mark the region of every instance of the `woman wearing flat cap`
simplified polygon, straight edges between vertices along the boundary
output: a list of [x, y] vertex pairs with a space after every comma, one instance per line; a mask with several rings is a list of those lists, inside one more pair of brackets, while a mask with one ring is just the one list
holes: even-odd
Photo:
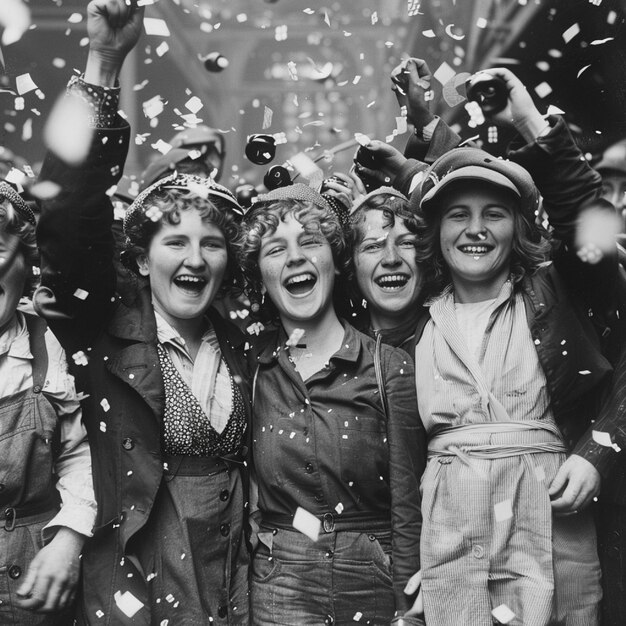
[[[592, 426], [602, 391], [611, 374], [611, 365], [603, 353], [603, 336], [612, 329], [610, 311], [617, 278], [616, 258], [610, 253], [593, 265], [586, 250], [575, 250], [577, 214], [599, 196], [600, 181], [575, 146], [562, 119], [541, 117], [521, 82], [507, 70], [489, 70], [506, 81], [510, 98], [504, 117], [512, 121], [526, 143], [512, 154], [518, 163], [497, 158], [477, 148], [458, 148], [439, 158], [428, 171], [420, 190], [420, 206], [426, 225], [418, 250], [427, 281], [439, 293], [427, 302], [429, 314], [418, 329], [415, 350], [418, 408], [428, 436], [428, 462], [422, 483], [422, 499], [421, 580], [426, 622], [431, 626], [509, 624], [587, 626], [597, 624], [601, 593], [595, 529], [589, 504], [599, 491], [600, 474], [577, 443]], [[541, 191], [557, 244], [552, 263], [547, 263], [548, 244], [534, 223]]]
[[38, 231], [43, 255], [42, 282], [34, 303], [50, 320], [74, 362], [79, 389], [85, 393], [84, 418], [91, 440], [98, 513], [93, 540], [86, 545], [83, 556], [83, 592], [77, 619], [80, 624], [191, 624], [242, 625], [248, 623], [248, 557], [243, 537], [244, 513], [244, 461], [249, 404], [245, 381], [242, 336], [210, 308], [217, 294], [237, 276], [233, 247], [242, 211], [231, 192], [210, 179], [174, 172], [139, 193], [124, 215], [124, 232], [127, 244], [122, 261], [138, 278], [137, 292], [122, 299], [115, 295], [112, 236], [113, 211], [107, 193], [121, 173], [130, 128], [117, 114], [116, 78], [125, 55], [138, 39], [143, 10], [121, 0], [93, 0], [88, 9], [90, 49], [85, 77], [71, 82], [70, 92], [97, 109], [92, 150], [84, 164], [72, 168], [51, 153], [46, 159], [41, 176], [58, 184], [62, 191], [44, 205]]

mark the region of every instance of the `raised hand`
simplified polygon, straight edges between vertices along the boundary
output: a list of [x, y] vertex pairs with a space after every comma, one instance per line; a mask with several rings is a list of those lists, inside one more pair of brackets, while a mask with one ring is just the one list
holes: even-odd
[[429, 105], [425, 95], [430, 91], [432, 74], [425, 60], [417, 58], [407, 58], [391, 72], [392, 87], [400, 107], [406, 107], [408, 120], [419, 131], [434, 119], [434, 115], [430, 111]]

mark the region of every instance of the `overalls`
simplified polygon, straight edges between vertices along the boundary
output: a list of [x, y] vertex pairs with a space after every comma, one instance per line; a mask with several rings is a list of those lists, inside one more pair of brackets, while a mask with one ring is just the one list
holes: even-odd
[[71, 623], [67, 614], [43, 614], [19, 608], [15, 603], [17, 590], [23, 582], [31, 561], [44, 544], [42, 530], [58, 511], [58, 499], [53, 471], [55, 437], [57, 433], [57, 415], [52, 405], [42, 392], [46, 377], [48, 362], [44, 336], [46, 325], [42, 319], [26, 314], [32, 356], [32, 387], [22, 392], [0, 399], [0, 624], [61, 626]]

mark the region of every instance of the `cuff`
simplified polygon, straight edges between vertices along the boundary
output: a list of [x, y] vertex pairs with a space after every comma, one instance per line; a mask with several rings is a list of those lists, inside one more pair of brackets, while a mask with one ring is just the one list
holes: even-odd
[[115, 126], [119, 105], [120, 87], [111, 88], [95, 85], [85, 82], [82, 77], [74, 75], [70, 80], [67, 86], [66, 93], [80, 98], [87, 103], [92, 111], [89, 121], [90, 128], [110, 128]]
[[421, 132], [423, 141], [430, 142], [433, 136], [440, 119], [439, 117], [435, 116], [433, 120], [430, 121], [427, 125], [422, 128]]
[[96, 515], [95, 509], [84, 505], [75, 505], [69, 504], [63, 506], [54, 518], [44, 527], [43, 532], [44, 541], [47, 541], [53, 537], [56, 532], [57, 528], [63, 526], [71, 529], [87, 537], [91, 537]]

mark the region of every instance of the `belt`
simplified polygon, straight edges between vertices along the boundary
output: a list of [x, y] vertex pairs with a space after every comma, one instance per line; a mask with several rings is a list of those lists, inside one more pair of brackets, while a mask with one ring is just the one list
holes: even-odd
[[6, 507], [0, 508], [0, 519], [4, 519], [4, 529], [9, 532], [14, 530], [15, 528], [45, 521], [51, 518], [58, 510], [54, 499], [52, 498], [45, 501], [18, 507]]
[[[391, 526], [390, 516], [374, 513], [336, 514], [328, 512], [321, 515], [315, 515], [316, 518], [320, 520], [322, 529], [325, 533], [329, 533], [339, 531], [348, 531], [363, 532], [371, 530], [390, 530]], [[293, 530], [293, 515], [262, 515], [261, 525], [267, 528], [278, 528], [286, 530]]]
[[205, 456], [188, 456], [166, 455], [162, 458], [164, 469], [164, 474], [172, 478], [177, 475], [182, 476], [203, 476], [216, 474], [233, 469], [238, 466], [243, 466], [245, 458], [245, 450], [225, 455], [204, 457]]

